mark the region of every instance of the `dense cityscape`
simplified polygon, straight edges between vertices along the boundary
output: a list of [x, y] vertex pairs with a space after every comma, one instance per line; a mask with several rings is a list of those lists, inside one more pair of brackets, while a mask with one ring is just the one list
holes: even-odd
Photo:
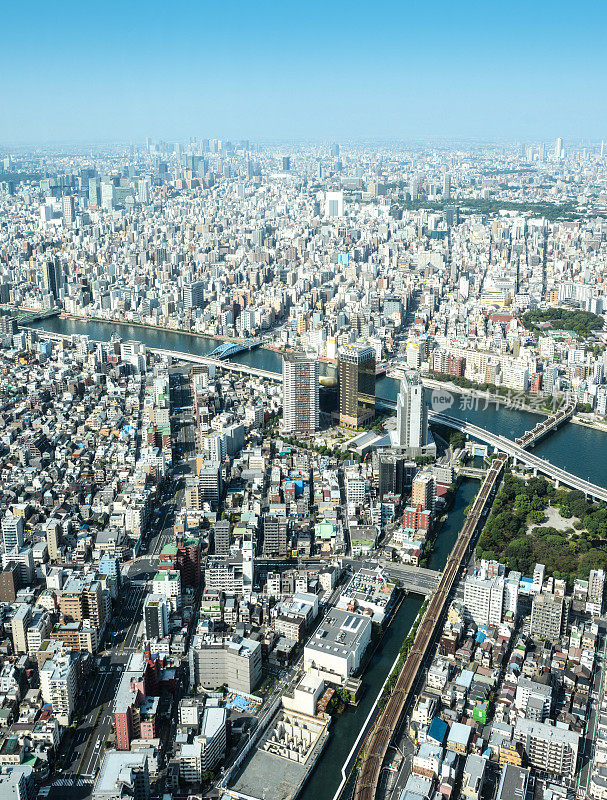
[[160, 800], [213, 797], [241, 800], [448, 800], [604, 800], [607, 796], [607, 735], [605, 577], [607, 569], [607, 287], [607, 155], [603, 142], [538, 141], [521, 144], [268, 143], [193, 138], [179, 143], [150, 139], [132, 144], [3, 148], [0, 178], [0, 797], [14, 799]]

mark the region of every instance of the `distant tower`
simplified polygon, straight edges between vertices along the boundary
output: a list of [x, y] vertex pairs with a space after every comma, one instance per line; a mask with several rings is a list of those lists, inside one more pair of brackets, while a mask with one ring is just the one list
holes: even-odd
[[63, 196], [62, 201], [62, 213], [64, 221], [66, 225], [72, 225], [74, 221], [75, 217], [75, 209], [74, 200], [73, 196], [69, 195], [67, 196]]
[[449, 173], [445, 173], [443, 177], [443, 189], [442, 193], [443, 199], [451, 199], [451, 177]]
[[58, 298], [60, 289], [62, 288], [62, 282], [61, 265], [58, 258], [47, 261], [43, 266], [43, 286], [46, 292], [50, 294], [56, 299]]
[[325, 198], [325, 216], [330, 217], [342, 217], [344, 214], [344, 206], [343, 191], [336, 191], [334, 192], [327, 192]]
[[282, 159], [282, 171], [285, 172], [289, 172], [291, 168], [291, 160], [290, 156], [283, 156]]
[[560, 160], [564, 157], [564, 153], [563, 140], [559, 137], [556, 141], [555, 145], [554, 156], [555, 160]]

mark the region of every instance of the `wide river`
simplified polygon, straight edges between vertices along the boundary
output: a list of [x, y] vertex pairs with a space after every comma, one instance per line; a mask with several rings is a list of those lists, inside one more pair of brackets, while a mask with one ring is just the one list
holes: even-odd
[[[555, 464], [581, 477], [601, 485], [607, 483], [607, 435], [600, 431], [575, 424], [569, 424], [536, 445], [534, 452]], [[87, 334], [94, 340], [107, 341], [114, 333], [126, 339], [138, 339], [150, 347], [204, 355], [212, 351], [222, 341], [189, 334], [118, 323], [109, 323], [54, 317], [32, 326], [63, 334]], [[470, 398], [463, 395], [454, 395], [454, 403], [448, 411], [451, 415], [469, 419], [477, 425], [495, 433], [514, 439], [534, 425], [539, 416], [523, 411], [502, 406], [498, 408], [492, 403], [485, 408], [483, 402], [470, 409]], [[234, 356], [234, 360], [278, 373], [282, 371], [282, 359], [279, 353], [262, 349], [257, 349]], [[376, 393], [378, 397], [395, 400], [398, 390], [398, 381], [385, 377], [377, 380]], [[324, 371], [332, 368], [322, 364]]]
[[[356, 709], [349, 709], [334, 721], [329, 741], [301, 796], [302, 800], [332, 800], [341, 780], [341, 769], [352, 748], [403, 641], [407, 634], [421, 604], [421, 598], [411, 595], [405, 599], [386, 633], [382, 644], [373, 655], [363, 678], [364, 692]], [[535, 447], [535, 452], [559, 466], [581, 477], [602, 485], [607, 482], [607, 434], [575, 424], [568, 424]], [[212, 351], [222, 341], [188, 334], [117, 323], [107, 323], [55, 317], [38, 323], [35, 327], [62, 334], [86, 334], [95, 340], [108, 341], [113, 333], [125, 339], [136, 339], [151, 347], [204, 355]], [[449, 414], [466, 419], [486, 429], [513, 439], [534, 426], [539, 416], [519, 410], [482, 402], [471, 406], [470, 397], [453, 394], [453, 404], [448, 410]], [[440, 532], [429, 565], [433, 569], [442, 569], [463, 523], [465, 509], [478, 489], [477, 481], [465, 480], [459, 487], [454, 506]], [[282, 371], [282, 358], [272, 351], [258, 349], [235, 356], [235, 360], [278, 373]], [[398, 390], [398, 381], [385, 377], [377, 380], [376, 393], [378, 397], [395, 400]]]

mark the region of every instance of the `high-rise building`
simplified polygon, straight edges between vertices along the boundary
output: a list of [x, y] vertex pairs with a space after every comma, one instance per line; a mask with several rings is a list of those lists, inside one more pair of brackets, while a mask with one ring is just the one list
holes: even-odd
[[46, 661], [40, 670], [40, 688], [44, 702], [52, 705], [53, 713], [60, 724], [65, 726], [69, 725], [75, 708], [77, 685], [77, 663], [74, 652], [59, 652]]
[[150, 197], [150, 184], [148, 179], [142, 179], [138, 181], [138, 191], [139, 199], [142, 204], [146, 204], [149, 203]]
[[550, 592], [544, 592], [535, 595], [533, 599], [530, 630], [531, 636], [537, 639], [555, 642], [560, 638], [562, 631], [566, 629], [569, 608], [568, 599]]
[[220, 555], [225, 555], [229, 554], [230, 548], [230, 524], [229, 520], [218, 520], [214, 526], [214, 553]]
[[429, 472], [419, 472], [414, 478], [412, 483], [411, 504], [413, 506], [421, 505], [423, 510], [434, 510], [436, 495], [436, 483], [433, 474]]
[[344, 200], [342, 191], [335, 191], [333, 192], [327, 192], [325, 198], [325, 216], [330, 217], [342, 217], [344, 214]]
[[290, 156], [283, 156], [281, 160], [282, 167], [282, 171], [285, 172], [289, 172], [291, 168], [291, 160]]
[[145, 600], [143, 610], [143, 615], [145, 634], [146, 640], [159, 639], [163, 638], [169, 633], [169, 614], [170, 608], [167, 600], [162, 594], [148, 594]]
[[43, 286], [46, 292], [53, 295], [56, 300], [59, 296], [59, 292], [63, 285], [61, 264], [58, 258], [47, 261], [43, 266]]
[[11, 621], [11, 631], [13, 642], [13, 648], [15, 653], [27, 653], [27, 632], [32, 616], [32, 607], [26, 603], [19, 603]]
[[484, 577], [468, 576], [464, 583], [464, 604], [466, 611], [472, 620], [478, 625], [498, 625], [502, 622], [504, 591], [504, 577]]
[[375, 414], [375, 349], [369, 346], [346, 345], [338, 352], [339, 404], [339, 419], [341, 424], [358, 427], [373, 419]]
[[101, 188], [100, 199], [102, 208], [108, 210], [112, 210], [114, 207], [114, 192], [115, 188], [112, 182], [101, 182]]
[[89, 179], [88, 190], [89, 205], [93, 206], [99, 206], [101, 201], [100, 187], [99, 183], [99, 179], [95, 177]]
[[305, 435], [311, 435], [319, 428], [319, 364], [317, 360], [309, 358], [299, 353], [288, 353], [283, 358], [283, 413], [282, 430], [286, 433], [293, 433]]
[[588, 597], [590, 601], [597, 604], [602, 609], [604, 595], [605, 579], [605, 571], [601, 569], [590, 570], [588, 584]]
[[287, 521], [282, 517], [266, 514], [263, 521], [263, 549], [264, 555], [269, 557], [284, 556], [287, 554]]
[[74, 224], [75, 216], [75, 210], [74, 199], [72, 195], [67, 195], [62, 197], [62, 214], [64, 222], [68, 225]]
[[564, 150], [563, 139], [559, 137], [556, 141], [555, 145], [554, 156], [555, 160], [561, 160], [564, 156]]
[[50, 561], [55, 561], [59, 559], [60, 552], [59, 548], [62, 540], [62, 526], [58, 519], [53, 519], [48, 522], [46, 530], [46, 540], [48, 553]]
[[183, 298], [184, 308], [187, 310], [194, 308], [199, 308], [203, 306], [204, 302], [204, 285], [203, 281], [195, 281], [195, 282], [184, 284], [183, 289]]
[[417, 375], [402, 380], [396, 406], [396, 427], [393, 440], [394, 446], [407, 449], [413, 455], [420, 455], [423, 449], [428, 443], [428, 426], [427, 409], [424, 386]]
[[442, 195], [443, 199], [451, 199], [451, 177], [449, 173], [445, 173], [443, 177], [443, 186]]
[[19, 550], [23, 546], [24, 523], [23, 517], [7, 513], [2, 520], [2, 532], [4, 548], [4, 552], [8, 553], [15, 549]]

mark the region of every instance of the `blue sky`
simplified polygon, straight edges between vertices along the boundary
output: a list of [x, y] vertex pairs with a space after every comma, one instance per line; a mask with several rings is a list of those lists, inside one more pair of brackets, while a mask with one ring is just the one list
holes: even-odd
[[376, 137], [409, 139], [421, 137], [498, 139], [607, 138], [607, 5], [600, 2], [500, 2], [386, 1], [271, 2], [264, 0], [209, 2], [114, 0], [102, 3], [65, 0], [54, 2], [5, 3], [2, 11], [3, 42], [0, 51], [0, 142], [140, 140], [145, 137], [185, 139], [189, 136], [262, 139], [302, 138], [333, 139]]

